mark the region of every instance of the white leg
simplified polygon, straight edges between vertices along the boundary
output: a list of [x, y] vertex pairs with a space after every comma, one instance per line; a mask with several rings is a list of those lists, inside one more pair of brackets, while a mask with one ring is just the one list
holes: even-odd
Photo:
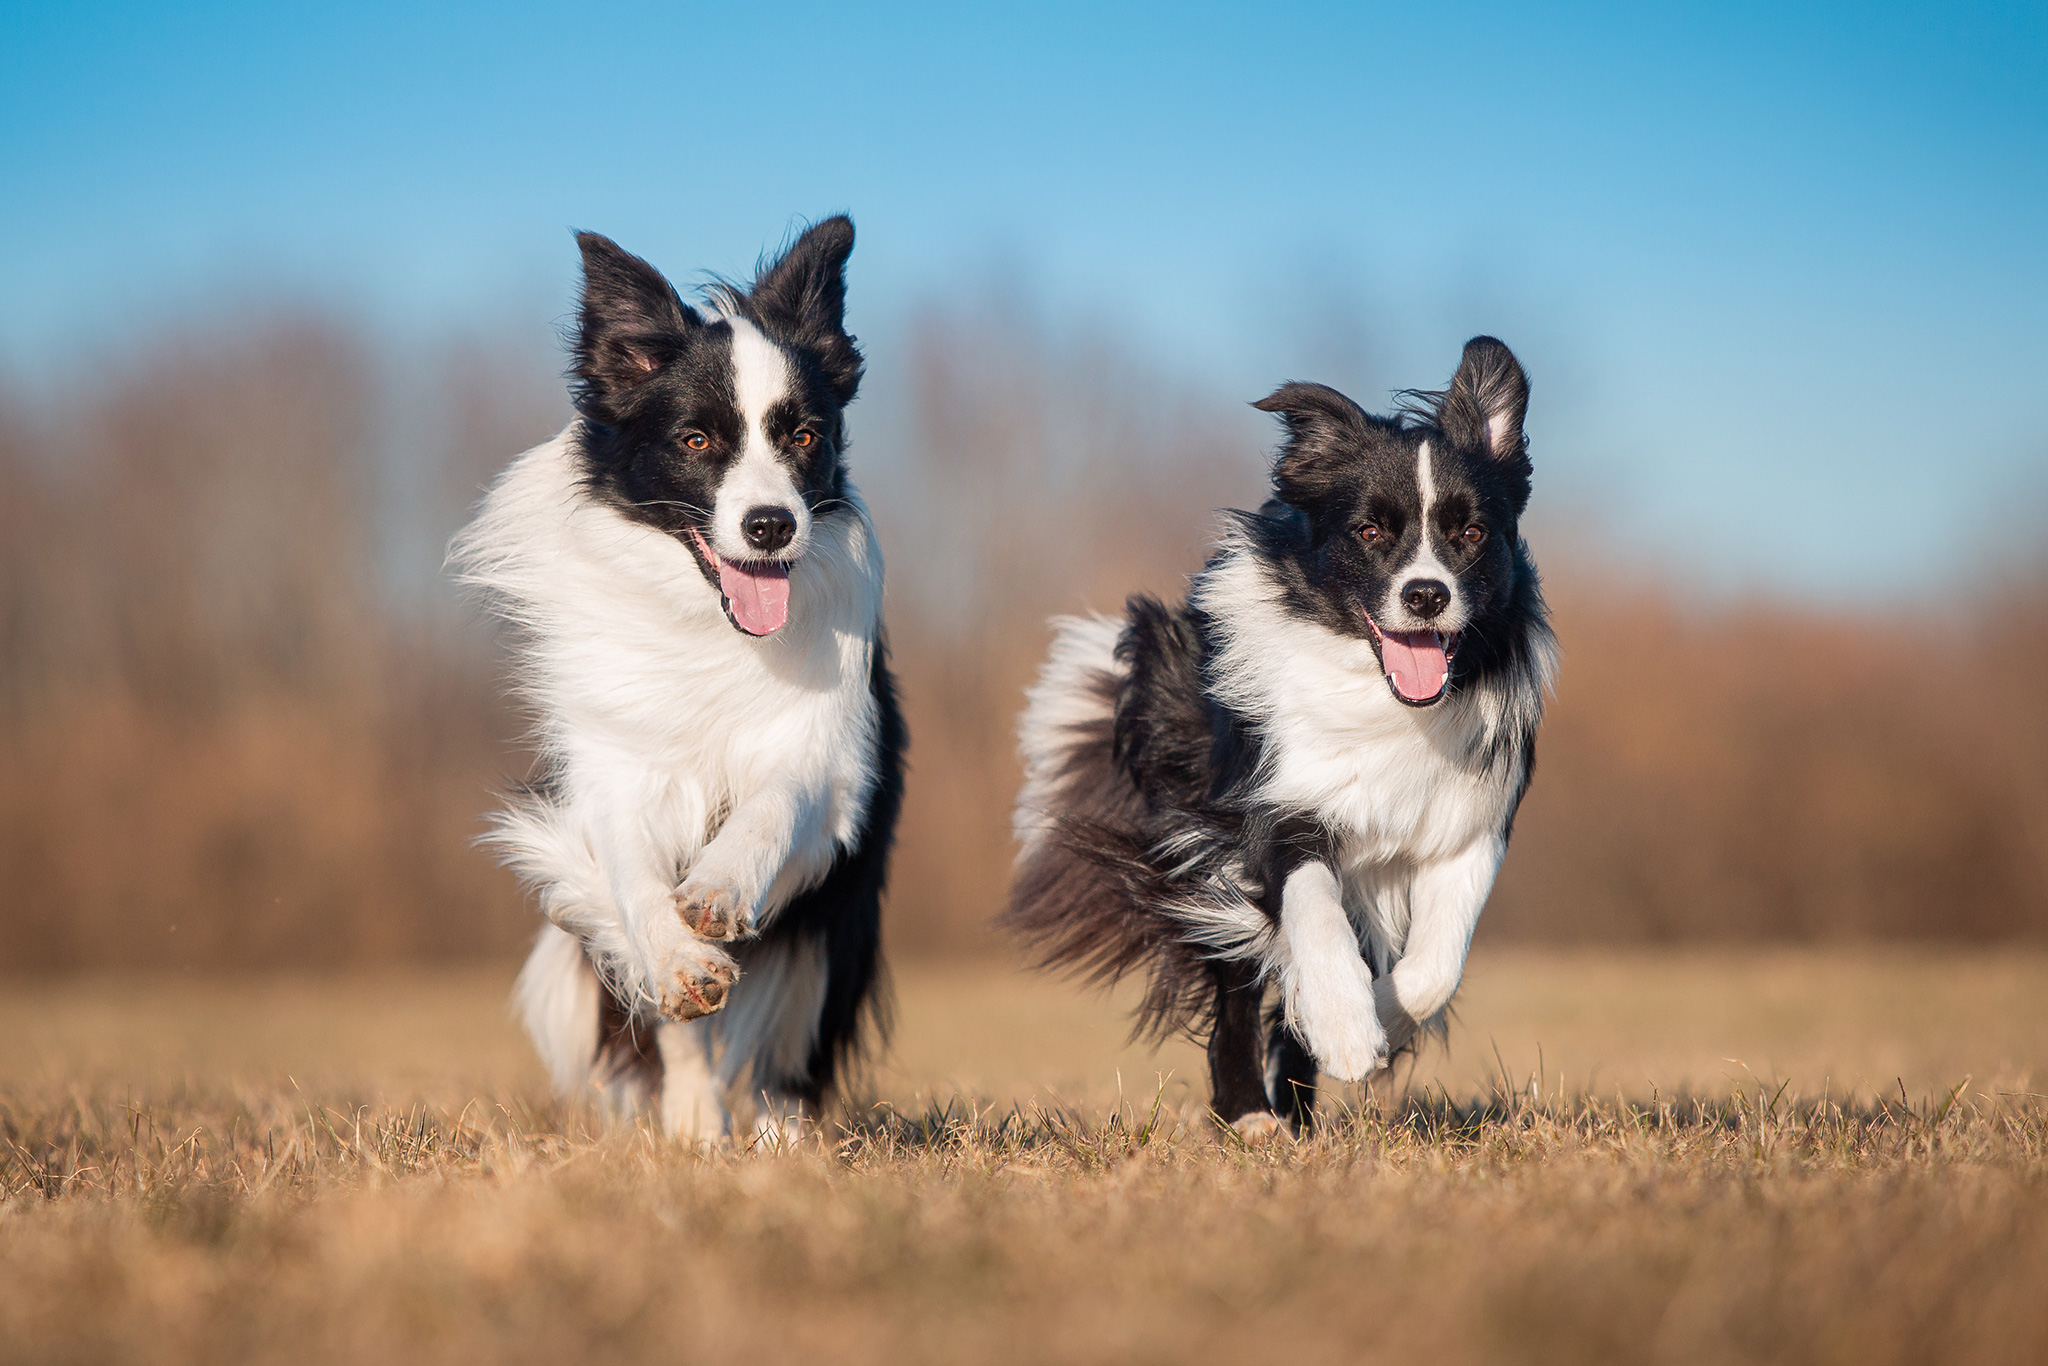
[[1473, 931], [1486, 902], [1505, 851], [1505, 844], [1496, 838], [1477, 842], [1455, 856], [1419, 867], [1412, 879], [1410, 893], [1410, 925], [1402, 953], [1392, 972], [1374, 984], [1378, 1017], [1393, 1047], [1400, 1047], [1446, 1008], [1457, 991]]
[[742, 939], [756, 932], [771, 891], [794, 892], [795, 886], [776, 884], [809, 882], [828, 868], [832, 844], [824, 835], [827, 800], [822, 794], [772, 787], [753, 796], [733, 811], [697, 858], [683, 882], [673, 890], [674, 905], [685, 924], [708, 940]]
[[730, 1116], [725, 1104], [725, 1084], [713, 1062], [714, 1026], [707, 1019], [685, 1023], [665, 1022], [657, 1028], [656, 1038], [663, 1065], [660, 1118], [665, 1135], [707, 1146], [723, 1142], [729, 1134]]
[[606, 823], [611, 837], [603, 850], [615, 902], [635, 953], [634, 993], [669, 1020], [690, 1020], [722, 1009], [738, 968], [725, 949], [696, 935], [679, 917], [671, 881], [672, 860], [635, 820], [623, 815]]
[[753, 1144], [755, 1151], [788, 1151], [818, 1133], [817, 1118], [803, 1097], [764, 1090], [758, 1095]]
[[1337, 879], [1325, 863], [1309, 862], [1291, 872], [1283, 886], [1281, 928], [1288, 958], [1282, 970], [1283, 996], [1288, 1022], [1300, 1035], [1323, 1070], [1342, 1080], [1360, 1080], [1386, 1065], [1388, 1041], [1375, 1010], [1371, 971], [1361, 952], [1356, 931], [1345, 912]]

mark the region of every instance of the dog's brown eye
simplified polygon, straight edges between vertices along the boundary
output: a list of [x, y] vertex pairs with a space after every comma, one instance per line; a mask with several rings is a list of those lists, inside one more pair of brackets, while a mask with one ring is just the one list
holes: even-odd
[[806, 428], [797, 431], [791, 439], [793, 444], [799, 448], [809, 448], [816, 440], [815, 434], [810, 430]]
[[708, 438], [703, 432], [690, 432], [683, 439], [684, 446], [693, 451], [702, 451], [708, 448], [709, 442]]
[[1359, 529], [1359, 534], [1362, 540], [1369, 544], [1375, 543], [1380, 540], [1384, 533], [1380, 527], [1375, 524], [1366, 524]]
[[1475, 524], [1465, 528], [1461, 535], [1466, 544], [1476, 547], [1486, 539], [1487, 531], [1482, 527]]

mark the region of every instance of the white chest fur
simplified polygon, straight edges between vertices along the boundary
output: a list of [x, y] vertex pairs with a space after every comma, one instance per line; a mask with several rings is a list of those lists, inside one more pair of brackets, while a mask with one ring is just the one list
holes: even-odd
[[1448, 860], [1502, 835], [1521, 781], [1519, 753], [1500, 764], [1485, 761], [1503, 709], [1485, 692], [1457, 693], [1429, 709], [1408, 707], [1393, 697], [1370, 642], [1331, 631], [1283, 610], [1278, 591], [1251, 556], [1241, 553], [1223, 558], [1205, 573], [1194, 598], [1216, 626], [1218, 650], [1213, 670], [1219, 698], [1262, 726], [1265, 753], [1258, 781], [1260, 797], [1278, 807], [1311, 815], [1338, 837], [1338, 862], [1347, 910], [1374, 928], [1381, 947], [1398, 952], [1406, 930], [1408, 885], [1416, 868]]
[[498, 484], [457, 549], [470, 581], [487, 589], [523, 631], [520, 685], [540, 718], [540, 738], [561, 779], [560, 815], [596, 830], [631, 821], [681, 869], [688, 865], [728, 811], [775, 783], [818, 801], [815, 847], [793, 851], [794, 873], [815, 875], [858, 827], [870, 794], [879, 723], [870, 677], [881, 606], [882, 565], [866, 510], [851, 490], [844, 511], [818, 520], [810, 550], [791, 570], [790, 621], [775, 635], [757, 640], [733, 629], [689, 550], [674, 538], [629, 519], [582, 492], [568, 432], [521, 457]]

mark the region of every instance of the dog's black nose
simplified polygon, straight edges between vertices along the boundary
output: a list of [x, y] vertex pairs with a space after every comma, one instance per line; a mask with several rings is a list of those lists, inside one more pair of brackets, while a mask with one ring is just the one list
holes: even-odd
[[756, 550], [766, 553], [778, 551], [789, 544], [796, 531], [796, 520], [791, 512], [781, 507], [759, 506], [747, 511], [742, 522], [742, 532], [748, 544]]
[[1433, 619], [1443, 612], [1449, 604], [1451, 595], [1446, 585], [1439, 581], [1430, 579], [1410, 580], [1402, 589], [1401, 600], [1408, 610], [1416, 616], [1425, 620]]

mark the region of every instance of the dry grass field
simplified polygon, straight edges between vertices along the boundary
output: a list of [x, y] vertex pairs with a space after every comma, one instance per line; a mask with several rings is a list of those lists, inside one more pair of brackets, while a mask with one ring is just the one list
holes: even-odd
[[2033, 1091], [2048, 1066], [2048, 957], [2033, 952], [1482, 953], [1450, 1044], [1377, 1091], [1334, 1095], [1313, 1141], [1253, 1149], [1221, 1139], [1204, 1120], [1193, 1049], [1128, 1049], [1113, 1004], [993, 967], [904, 967], [896, 1044], [814, 1149], [700, 1157], [552, 1103], [503, 1010], [503, 971], [286, 982], [79, 981], [0, 988], [0, 1358], [11, 1362], [426, 1361], [1180, 1361], [1272, 1356], [1307, 1361], [2036, 1362], [2048, 1357], [2048, 1103]]

